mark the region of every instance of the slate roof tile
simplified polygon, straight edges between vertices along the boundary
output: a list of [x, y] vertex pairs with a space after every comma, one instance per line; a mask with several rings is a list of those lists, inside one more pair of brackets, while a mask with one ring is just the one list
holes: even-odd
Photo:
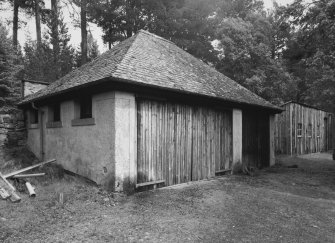
[[276, 110], [280, 109], [237, 83], [191, 55], [178, 47], [173, 43], [160, 37], [145, 31], [141, 30], [134, 36], [122, 42], [90, 62], [76, 69], [71, 72], [42, 90], [23, 99], [19, 104], [23, 104], [59, 94], [69, 89], [98, 81], [105, 78], [110, 78], [107, 82], [113, 82], [113, 78], [131, 81], [135, 83], [148, 85], [156, 87], [165, 88], [217, 98], [233, 102], [255, 105]]

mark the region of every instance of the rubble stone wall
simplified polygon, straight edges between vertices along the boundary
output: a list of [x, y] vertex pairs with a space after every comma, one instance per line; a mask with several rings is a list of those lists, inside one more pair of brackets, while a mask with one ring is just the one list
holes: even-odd
[[0, 114], [0, 146], [6, 145], [7, 146], [22, 146], [26, 144], [26, 129], [24, 119], [24, 115], [22, 111], [18, 110], [10, 114]]
[[[26, 130], [24, 112], [16, 107], [11, 107], [9, 112], [0, 113], [0, 146], [7, 146], [11, 147], [18, 146], [22, 146], [26, 145], [26, 136], [27, 138]], [[16, 90], [15, 92], [18, 97], [26, 96], [39, 91], [47, 86], [47, 83], [38, 81], [27, 80], [23, 80]]]

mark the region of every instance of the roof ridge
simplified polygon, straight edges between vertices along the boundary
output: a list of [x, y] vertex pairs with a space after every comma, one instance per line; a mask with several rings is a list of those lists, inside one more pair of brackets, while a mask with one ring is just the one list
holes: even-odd
[[116, 63], [116, 68], [114, 72], [114, 73], [118, 71], [120, 66], [121, 66], [121, 65], [125, 60], [128, 53], [131, 48], [136, 41], [137, 37], [139, 33], [136, 33], [136, 34], [125, 40], [128, 40], [133, 39], [131, 43], [128, 47], [121, 60], [117, 65]]

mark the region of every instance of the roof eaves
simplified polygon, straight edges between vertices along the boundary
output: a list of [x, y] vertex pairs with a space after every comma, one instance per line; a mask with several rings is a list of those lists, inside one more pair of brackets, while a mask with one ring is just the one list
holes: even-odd
[[162, 87], [162, 86], [143, 83], [141, 83], [127, 79], [118, 78], [112, 77], [108, 77], [97, 81], [92, 83], [92, 82], [84, 84], [84, 85], [77, 86], [67, 89], [62, 92], [58, 92], [38, 98], [39, 99], [33, 99], [25, 103], [21, 102], [17, 105], [22, 106], [29, 103], [34, 102], [38, 100], [46, 99], [62, 94], [71, 92], [75, 90], [96, 85], [96, 84], [105, 82], [110, 81], [110, 79], [124, 83], [126, 83], [138, 85], [144, 87], [150, 87], [162, 90], [171, 91], [176, 93], [193, 95], [206, 97], [219, 100], [233, 103], [243, 105], [247, 105], [264, 109], [269, 110], [275, 111], [275, 113], [279, 113], [283, 111], [283, 109], [272, 104], [268, 105], [251, 104], [247, 102], [244, 102], [217, 96], [210, 96], [193, 92], [185, 90], [169, 88], [167, 87]]

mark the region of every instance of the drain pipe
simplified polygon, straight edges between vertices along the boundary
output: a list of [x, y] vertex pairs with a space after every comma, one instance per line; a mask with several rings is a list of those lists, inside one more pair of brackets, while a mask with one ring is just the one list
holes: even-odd
[[41, 159], [43, 162], [45, 158], [44, 145], [44, 136], [43, 121], [43, 117], [44, 113], [43, 110], [42, 110], [37, 107], [36, 107], [34, 102], [31, 102], [31, 104], [33, 108], [34, 109], [38, 111], [40, 111], [39, 121], [40, 135], [40, 153]]
[[333, 160], [335, 160], [335, 117], [334, 113], [335, 115], [335, 111], [331, 117], [332, 133], [332, 139], [333, 155]]
[[33, 109], [38, 110], [39, 110], [38, 107], [36, 107], [34, 102], [30, 103], [32, 104]]

